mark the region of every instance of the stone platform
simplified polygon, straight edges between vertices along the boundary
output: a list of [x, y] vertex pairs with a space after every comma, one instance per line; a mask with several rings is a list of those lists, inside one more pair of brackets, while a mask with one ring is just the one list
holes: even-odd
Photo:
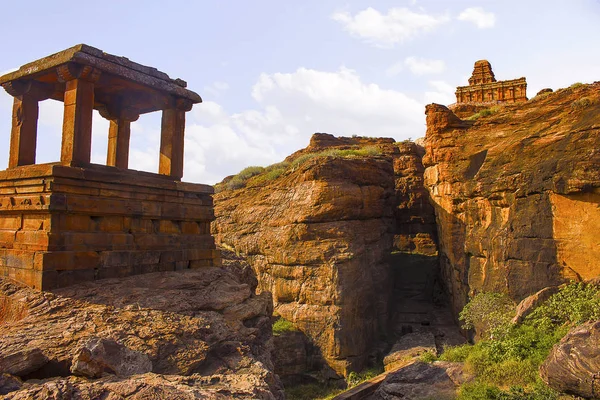
[[47, 290], [67, 286], [84, 281], [125, 276], [158, 271], [166, 271], [220, 265], [220, 257], [210, 233], [210, 223], [214, 218], [211, 186], [177, 181], [168, 176], [90, 164], [82, 169], [53, 163], [23, 166], [0, 172], [0, 276], [9, 277], [38, 289]]

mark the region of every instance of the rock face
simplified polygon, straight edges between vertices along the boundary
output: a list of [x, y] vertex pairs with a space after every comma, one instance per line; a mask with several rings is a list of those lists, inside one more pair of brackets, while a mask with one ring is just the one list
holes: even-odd
[[425, 181], [436, 209], [441, 257], [441, 275], [449, 290], [455, 312], [461, 311], [471, 293], [483, 291], [506, 292], [517, 302], [545, 287], [557, 285], [571, 279], [584, 280], [600, 274], [600, 247], [593, 226], [600, 226], [600, 83], [557, 91], [522, 104], [504, 105], [497, 113], [471, 121], [462, 121], [444, 106], [433, 104], [426, 107], [427, 125], [425, 165]]
[[448, 400], [455, 399], [458, 387], [468, 381], [471, 377], [463, 372], [462, 363], [440, 362], [435, 362], [430, 364], [419, 361], [417, 361], [395, 372], [388, 375], [373, 395], [368, 398], [370, 400], [390, 400], [399, 399], [412, 400], [431, 399]]
[[[23, 388], [8, 395], [10, 399], [57, 398], [99, 398], [110, 394], [131, 398], [144, 398], [149, 393], [162, 398], [191, 398], [205, 394], [210, 398], [226, 398], [232, 393], [238, 393], [240, 398], [282, 399], [280, 383], [274, 374], [270, 356], [272, 347], [271, 328], [272, 303], [269, 293], [255, 295], [253, 285], [243, 268], [237, 274], [230, 262], [223, 268], [209, 267], [197, 270], [147, 274], [140, 276], [86, 283], [48, 293], [38, 291], [0, 279], [0, 297], [11, 299], [12, 304], [20, 304], [25, 311], [23, 319], [0, 325], [0, 373], [7, 372], [24, 380]], [[15, 356], [20, 361], [18, 370], [9, 368]], [[103, 378], [94, 380], [71, 376], [71, 371], [78, 375]], [[44, 380], [33, 383], [28, 382], [33, 378]]]
[[546, 360], [540, 368], [540, 375], [547, 384], [558, 391], [591, 399], [600, 399], [600, 321], [587, 323], [573, 329], [554, 347]]
[[[308, 147], [287, 158], [291, 166], [275, 180], [258, 179], [248, 181], [244, 190], [225, 190], [215, 195], [215, 220], [213, 230], [217, 243], [233, 248], [247, 256], [258, 278], [260, 291], [271, 291], [277, 313], [291, 321], [313, 341], [330, 367], [340, 375], [362, 368], [369, 352], [386, 333], [389, 317], [389, 301], [391, 293], [390, 270], [387, 260], [395, 242], [399, 248], [435, 252], [433, 221], [433, 210], [427, 208], [426, 193], [422, 185], [422, 168], [417, 146], [411, 143], [397, 144], [391, 139], [337, 138], [327, 134], [314, 134]], [[363, 148], [367, 146], [379, 148], [378, 154], [365, 156], [341, 156], [322, 154], [326, 150], [349, 150]], [[397, 229], [398, 221], [408, 221], [403, 230]], [[293, 162], [301, 157], [311, 158], [298, 165]], [[321, 156], [309, 157], [317, 152]], [[430, 212], [429, 216], [421, 217], [426, 212]]]

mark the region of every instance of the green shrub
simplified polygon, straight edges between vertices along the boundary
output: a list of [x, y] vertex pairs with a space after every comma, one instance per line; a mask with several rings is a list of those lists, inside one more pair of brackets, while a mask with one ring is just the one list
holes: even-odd
[[273, 323], [272, 329], [273, 333], [273, 335], [278, 336], [285, 332], [288, 332], [297, 331], [297, 329], [293, 324], [292, 322], [282, 317], [279, 317], [279, 319]]
[[419, 360], [427, 363], [431, 363], [437, 360], [438, 360], [438, 358], [436, 354], [435, 354], [431, 351], [426, 351], [419, 356]]
[[584, 84], [580, 82], [577, 82], [575, 83], [570, 86], [569, 85], [569, 89], [575, 89], [580, 87], [584, 85]]
[[[506, 324], [508, 305], [512, 303], [503, 295], [491, 293], [483, 293], [475, 296], [459, 315], [469, 328], [498, 312], [499, 318], [505, 322], [497, 321], [491, 325], [497, 324], [500, 328], [492, 326], [489, 330], [496, 333], [474, 344], [445, 348], [439, 360], [464, 362], [466, 371], [474, 374], [476, 378], [473, 382], [462, 387], [458, 398], [463, 400], [484, 399], [514, 400], [521, 399], [531, 400], [556, 399], [558, 395], [541, 382], [538, 373], [539, 366], [547, 357], [551, 349], [568, 331], [573, 326], [587, 321], [600, 319], [600, 287], [581, 283], [571, 283], [563, 288], [537, 308], [519, 325]], [[490, 326], [490, 321], [483, 321], [484, 325]]]
[[529, 390], [519, 386], [515, 386], [511, 387], [507, 390], [502, 390], [495, 386], [483, 383], [474, 382], [462, 386], [459, 393], [458, 400], [555, 400], [559, 399], [559, 394], [546, 386], [542, 383], [538, 382]]
[[459, 319], [464, 322], [463, 329], [476, 329], [482, 338], [489, 338], [504, 334], [510, 325], [510, 322], [515, 313], [515, 305], [512, 301], [506, 294], [481, 292], [474, 297], [462, 310], [459, 315]]
[[438, 359], [442, 361], [457, 362], [464, 362], [475, 347], [469, 344], [463, 344], [465, 345], [453, 346], [444, 346], [443, 351]]
[[550, 330], [563, 325], [572, 326], [580, 324], [587, 321], [600, 319], [600, 287], [589, 284], [573, 282], [560, 290], [540, 306], [535, 309], [524, 321], [526, 324], [539, 326], [542, 329]]

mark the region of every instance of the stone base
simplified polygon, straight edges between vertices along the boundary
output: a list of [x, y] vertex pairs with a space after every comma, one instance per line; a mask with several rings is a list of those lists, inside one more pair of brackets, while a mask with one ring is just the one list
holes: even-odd
[[220, 256], [210, 232], [210, 223], [214, 218], [211, 186], [178, 182], [166, 176], [92, 164], [85, 168], [68, 167], [54, 163], [19, 167], [0, 172], [0, 276], [8, 277], [38, 289], [47, 290], [97, 279], [120, 277], [145, 273], [220, 265]]

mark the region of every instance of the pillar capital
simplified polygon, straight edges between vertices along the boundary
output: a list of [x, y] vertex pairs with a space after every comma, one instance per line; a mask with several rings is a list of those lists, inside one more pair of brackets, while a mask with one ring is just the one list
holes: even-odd
[[16, 98], [22, 99], [22, 96], [27, 96], [36, 101], [42, 101], [50, 98], [54, 90], [53, 85], [30, 80], [15, 80], [17, 81], [12, 81], [1, 84], [7, 93]]
[[70, 81], [77, 79], [81, 79], [93, 83], [97, 82], [101, 74], [100, 70], [90, 66], [86, 65], [82, 65], [71, 62], [57, 67], [56, 70], [59, 81], [64, 83]]
[[119, 105], [112, 104], [107, 104], [100, 107], [98, 109], [99, 114], [104, 118], [110, 121], [114, 121], [121, 120], [129, 122], [133, 122], [138, 120], [140, 114], [138, 110], [132, 107], [128, 107]]

